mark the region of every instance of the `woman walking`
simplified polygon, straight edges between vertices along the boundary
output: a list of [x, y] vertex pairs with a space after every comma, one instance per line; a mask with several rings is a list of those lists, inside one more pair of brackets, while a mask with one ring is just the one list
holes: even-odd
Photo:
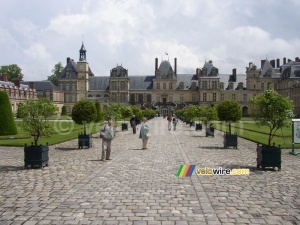
[[148, 149], [147, 146], [148, 139], [150, 136], [149, 132], [150, 130], [150, 125], [148, 123], [146, 118], [144, 117], [142, 120], [141, 128], [140, 130], [140, 134], [139, 138], [142, 139], [142, 143], [143, 145], [142, 149]]

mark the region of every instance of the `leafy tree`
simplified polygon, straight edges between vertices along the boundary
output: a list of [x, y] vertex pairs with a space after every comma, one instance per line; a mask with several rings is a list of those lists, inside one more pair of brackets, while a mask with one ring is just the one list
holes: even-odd
[[23, 104], [22, 102], [18, 104], [18, 107], [16, 117], [19, 118], [24, 118], [27, 114], [26, 108], [24, 102]]
[[14, 120], [11, 106], [7, 93], [3, 91], [0, 91], [0, 110], [1, 114], [0, 119], [0, 135], [13, 135], [17, 134], [17, 129]]
[[5, 73], [7, 74], [7, 79], [8, 81], [12, 81], [13, 79], [17, 79], [22, 80], [24, 75], [21, 73], [22, 69], [16, 64], [12, 64], [8, 65], [4, 65], [0, 67], [0, 74]]
[[201, 120], [202, 120], [204, 125], [207, 127], [208, 127], [208, 126], [210, 122], [210, 121], [218, 119], [217, 118], [217, 113], [216, 109], [213, 105], [210, 107], [203, 107], [203, 111], [201, 112], [203, 112], [202, 116], [203, 116]]
[[203, 116], [204, 110], [203, 112], [203, 107], [201, 106], [195, 106], [194, 108], [194, 112], [196, 119], [197, 117], [199, 122]]
[[28, 132], [30, 135], [34, 137], [34, 141], [36, 147], [37, 146], [38, 140], [40, 137], [44, 136], [48, 136], [54, 133], [53, 124], [48, 121], [48, 118], [56, 113], [57, 109], [56, 107], [51, 100], [44, 98], [40, 98], [38, 101], [28, 100], [24, 103], [24, 107], [26, 112], [26, 116], [23, 119], [22, 128], [23, 126], [24, 131]]
[[60, 75], [64, 68], [65, 67], [63, 67], [61, 62], [59, 62], [56, 64], [55, 65], [51, 72], [52, 72], [52, 75], [48, 76], [47, 80], [52, 82], [53, 84], [58, 85], [58, 79]]
[[149, 118], [156, 116], [155, 115], [155, 110], [149, 109], [144, 109], [146, 110], [142, 110], [142, 113], [144, 117]]
[[229, 134], [231, 134], [231, 122], [235, 122], [241, 119], [242, 115], [242, 111], [240, 106], [238, 102], [234, 100], [223, 100], [217, 107], [217, 113], [218, 117], [221, 121], [225, 121], [229, 123]]
[[109, 103], [104, 110], [104, 116], [106, 120], [110, 117], [112, 117], [116, 120], [123, 117], [121, 117], [120, 109], [120, 105], [115, 103]]
[[191, 122], [193, 122], [194, 118], [195, 116], [196, 118], [196, 113], [197, 107], [193, 105], [189, 106], [184, 109], [184, 115], [187, 120]]
[[132, 116], [130, 115], [134, 115], [131, 113], [133, 113], [131, 108], [126, 106], [121, 106], [120, 109], [120, 113], [124, 120], [124, 123], [126, 118]]
[[67, 115], [67, 111], [66, 106], [63, 106], [62, 109], [61, 116], [66, 116]]
[[272, 89], [268, 89], [262, 93], [250, 99], [250, 103], [249, 108], [250, 114], [259, 126], [268, 126], [269, 128], [268, 146], [270, 146], [273, 138], [277, 130], [283, 127], [289, 127], [291, 124], [291, 120], [293, 113], [293, 104], [291, 100], [282, 96]]
[[73, 121], [77, 124], [82, 124], [82, 121], [86, 121], [86, 123], [89, 123], [95, 120], [96, 118], [96, 109], [95, 104], [88, 100], [81, 100], [76, 103], [75, 104], [72, 109], [72, 117]]
[[97, 113], [96, 119], [95, 122], [99, 122], [99, 121], [103, 120], [103, 114], [101, 108], [100, 102], [96, 101], [95, 104], [96, 109]]

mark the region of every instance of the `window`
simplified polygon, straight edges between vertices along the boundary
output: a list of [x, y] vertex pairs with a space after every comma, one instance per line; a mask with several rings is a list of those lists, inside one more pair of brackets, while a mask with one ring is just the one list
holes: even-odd
[[76, 89], [76, 87], [74, 83], [72, 85], [72, 91], [75, 91]]
[[244, 94], [243, 97], [243, 102], [245, 102], [246, 104], [247, 100], [247, 94]]
[[126, 97], [125, 93], [121, 93], [120, 98], [120, 102], [126, 102]]
[[203, 81], [202, 84], [202, 89], [207, 89], [207, 81]]
[[270, 81], [267, 85], [267, 88], [270, 89], [271, 87], [271, 85]]
[[221, 101], [225, 100], [224, 99], [224, 94], [221, 94]]
[[156, 102], [160, 102], [160, 95], [157, 95], [156, 98]]
[[143, 94], [138, 94], [138, 102], [140, 103], [144, 102], [143, 98]]
[[217, 89], [217, 81], [212, 81], [212, 89]]
[[173, 102], [173, 96], [171, 94], [169, 97], [169, 102]]
[[69, 84], [66, 84], [66, 91], [69, 91]]
[[112, 93], [111, 96], [111, 101], [113, 102], [117, 102], [116, 93]]
[[157, 89], [160, 89], [160, 83], [157, 83]]
[[232, 94], [232, 100], [236, 100], [236, 94]]
[[76, 102], [76, 94], [73, 94], [72, 97], [72, 102]]
[[192, 96], [192, 102], [196, 102], [196, 95], [194, 93]]
[[151, 102], [151, 94], [147, 94], [146, 96], [147, 102]]
[[125, 81], [121, 81], [120, 86], [121, 91], [122, 90], [126, 90]]
[[116, 82], [115, 81], [111, 81], [111, 90], [116, 90], [117, 89]]
[[60, 87], [60, 89], [63, 90], [63, 84], [61, 82]]
[[163, 83], [163, 89], [166, 89], [166, 83]]
[[180, 102], [184, 102], [184, 95], [182, 94], [180, 94]]
[[261, 90], [264, 90], [264, 83], [261, 83]]
[[256, 85], [254, 85], [254, 90], [256, 87]]
[[203, 102], [206, 102], [207, 100], [207, 93], [203, 93]]
[[173, 88], [173, 84], [171, 83], [169, 83], [169, 89], [172, 90]]
[[216, 98], [217, 94], [215, 93], [213, 93], [213, 102], [216, 102], [217, 100], [217, 96]]

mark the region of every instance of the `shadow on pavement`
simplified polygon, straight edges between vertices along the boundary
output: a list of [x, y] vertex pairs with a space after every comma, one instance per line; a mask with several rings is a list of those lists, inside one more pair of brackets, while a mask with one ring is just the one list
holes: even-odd
[[0, 172], [14, 171], [25, 170], [24, 166], [1, 166], [0, 164]]
[[76, 148], [74, 147], [64, 147], [66, 148], [60, 147], [58, 147], [54, 149], [65, 151], [79, 150], [77, 146]]

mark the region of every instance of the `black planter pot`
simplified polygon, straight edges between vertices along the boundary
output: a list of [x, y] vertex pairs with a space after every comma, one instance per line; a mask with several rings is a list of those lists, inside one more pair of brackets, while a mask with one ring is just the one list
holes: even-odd
[[237, 134], [233, 134], [225, 133], [224, 136], [224, 148], [232, 147], [237, 149], [238, 141], [237, 142], [238, 138]]
[[201, 123], [197, 123], [196, 125], [196, 129], [195, 127], [196, 131], [198, 130], [202, 131], [202, 124]]
[[277, 167], [279, 172], [281, 169], [281, 148], [279, 147], [273, 146], [259, 145], [258, 143], [257, 148], [257, 168], [260, 168], [264, 169], [267, 167], [273, 167], [274, 170], [276, 166]]
[[89, 147], [88, 148], [92, 147], [92, 134], [79, 134], [78, 137], [78, 148], [83, 148], [85, 146]]
[[195, 126], [195, 122], [190, 122], [190, 127]]
[[128, 130], [128, 123], [122, 123], [122, 131], [127, 130]]
[[216, 129], [212, 128], [206, 128], [206, 137], [210, 136], [214, 137], [214, 130]]
[[25, 168], [28, 168], [30, 165], [31, 167], [32, 168], [38, 166], [38, 167], [43, 168], [44, 166], [48, 166], [49, 157], [48, 154], [49, 150], [48, 143], [44, 146], [43, 145], [37, 146], [29, 146], [25, 145], [24, 148], [24, 158]]

